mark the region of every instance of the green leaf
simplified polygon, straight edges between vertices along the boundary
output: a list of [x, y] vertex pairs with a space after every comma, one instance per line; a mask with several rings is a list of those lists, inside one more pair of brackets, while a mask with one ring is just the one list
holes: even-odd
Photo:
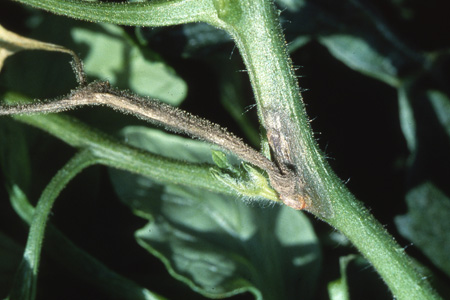
[[428, 84], [428, 78], [416, 78], [408, 81], [401, 87], [399, 95], [400, 118], [404, 134], [411, 152], [409, 161], [408, 186], [409, 190], [406, 194], [406, 200], [408, 208], [407, 214], [396, 217], [396, 224], [400, 233], [417, 247], [439, 268], [448, 275], [450, 275], [450, 266], [447, 255], [450, 251], [450, 239], [448, 233], [450, 229], [450, 204], [448, 179], [450, 175], [450, 123], [449, 119], [450, 109], [450, 101], [448, 96], [442, 92], [435, 90], [427, 89], [424, 84]]
[[368, 40], [354, 35], [344, 34], [336, 34], [332, 35], [326, 36], [320, 38], [320, 42], [327, 47], [330, 53], [349, 67], [363, 74], [373, 77], [393, 86], [398, 86], [397, 71], [396, 67], [391, 60], [382, 53], [378, 52], [375, 47], [372, 46]]
[[[76, 246], [61, 233], [50, 224], [46, 238], [46, 245], [45, 249], [50, 258], [65, 268], [83, 281], [102, 291], [112, 299], [119, 299], [164, 300], [165, 298], [153, 293], [111, 270], [93, 257]], [[31, 224], [33, 217], [34, 209], [29, 202], [26, 196], [17, 186], [13, 186], [10, 192], [10, 200], [16, 211], [26, 223]], [[9, 262], [10, 264], [17, 262], [16, 268], [20, 260], [20, 253], [16, 259]], [[11, 280], [14, 270], [10, 270], [8, 276]], [[26, 288], [26, 284], [21, 284], [19, 288]], [[3, 243], [0, 247], [7, 242], [2, 239]], [[13, 299], [14, 295], [8, 299]], [[21, 248], [19, 252], [23, 252]]]
[[245, 199], [255, 199], [262, 198], [277, 202], [279, 202], [279, 196], [272, 188], [266, 176], [256, 169], [247, 163], [243, 163], [241, 168], [228, 168], [230, 174], [215, 169], [211, 169], [211, 174], [217, 179], [235, 191], [242, 197]]
[[[306, 299], [311, 299], [315, 288], [321, 260], [319, 245], [310, 223], [303, 213], [281, 206], [262, 208], [258, 206], [251, 206], [235, 198], [187, 187], [168, 185], [161, 185], [141, 176], [126, 174], [120, 171], [110, 170], [114, 187], [121, 200], [139, 215], [149, 220], [149, 224], [135, 233], [139, 244], [164, 262], [172, 276], [186, 283], [194, 290], [208, 297], [224, 297], [250, 290], [258, 299], [297, 299], [300, 293]], [[201, 162], [210, 159], [210, 146], [198, 141], [191, 141], [176, 137], [169, 137], [154, 133], [150, 130], [127, 128], [124, 134], [129, 143], [139, 147], [144, 147], [150, 151], [193, 161]]]
[[449, 96], [438, 90], [430, 90], [426, 92], [428, 97], [429, 98], [437, 118], [443, 128], [447, 134], [447, 135], [450, 140], [450, 100]]
[[[40, 40], [51, 41], [68, 47], [81, 55], [86, 73], [89, 77], [101, 80], [108, 80], [113, 85], [122, 89], [130, 89], [140, 95], [153, 97], [176, 106], [187, 96], [187, 85], [158, 55], [148, 49], [140, 48], [121, 27], [109, 24], [87, 24], [54, 16], [50, 16], [41, 22], [33, 31], [31, 35]], [[32, 52], [20, 56], [10, 61], [5, 75], [9, 88], [18, 91], [22, 91], [33, 97], [46, 98], [66, 93], [74, 86], [75, 77], [69, 68], [60, 68], [67, 65], [67, 58], [58, 56]], [[61, 47], [53, 46], [59, 51], [74, 52]], [[24, 73], [23, 69], [30, 70]]]
[[89, 26], [76, 27], [71, 30], [71, 34], [75, 42], [79, 45], [88, 45], [90, 50], [84, 60], [85, 71], [89, 75], [102, 80], [108, 80], [111, 84], [120, 88], [129, 88], [138, 94], [152, 97], [176, 106], [184, 99], [187, 93], [187, 86], [184, 81], [175, 74], [174, 70], [170, 68], [147, 49], [141, 49], [135, 44], [121, 27], [115, 25], [107, 24], [95, 25], [93, 24]]
[[[43, 249], [49, 257], [81, 280], [104, 292], [110, 299], [134, 299], [148, 300], [165, 299], [153, 293], [116, 273], [76, 246], [59, 231], [49, 224]], [[31, 224], [34, 218], [45, 217], [45, 211], [38, 216], [35, 215], [35, 209], [30, 203], [22, 188], [27, 186], [30, 179], [30, 170], [28, 149], [23, 131], [22, 125], [7, 119], [1, 119], [0, 134], [0, 169], [4, 178], [12, 207], [24, 222]], [[2, 295], [7, 294], [13, 284], [14, 273], [18, 273], [16, 277], [16, 286], [8, 299], [14, 299], [19, 295], [23, 297], [32, 297], [33, 280], [37, 279], [33, 272], [33, 264], [22, 263], [21, 268], [16, 272], [24, 252], [22, 247], [17, 245], [0, 231], [0, 291]], [[39, 242], [35, 242], [32, 248], [29, 244], [27, 250], [36, 256], [40, 256]], [[40, 226], [45, 227], [45, 222], [41, 222]], [[30, 233], [29, 239], [33, 238]]]
[[219, 168], [224, 169], [230, 169], [231, 167], [227, 159], [226, 154], [221, 151], [216, 150], [212, 150], [211, 152], [212, 154], [212, 158], [214, 162]]
[[407, 194], [406, 199], [408, 206], [408, 213], [395, 219], [397, 227], [402, 235], [414, 243], [416, 247], [420, 248], [435, 265], [450, 277], [450, 261], [448, 258], [450, 251], [450, 241], [449, 237], [450, 227], [450, 198], [431, 182], [426, 182], [410, 190]]
[[245, 199], [257, 199], [262, 197], [277, 202], [279, 202], [278, 194], [273, 190], [266, 176], [258, 170], [247, 163], [243, 163], [239, 167], [229, 162], [225, 153], [216, 150], [212, 150], [212, 158], [214, 162], [221, 170], [211, 168], [211, 174], [217, 179], [238, 193], [239, 195]]
[[400, 125], [410, 153], [415, 153], [417, 148], [416, 126], [416, 121], [414, 117], [414, 113], [412, 105], [409, 101], [406, 89], [404, 87], [400, 87], [398, 92], [399, 110], [399, 115]]
[[[98, 289], [103, 291], [110, 299], [153, 300], [163, 300], [166, 299], [138, 285], [132, 281], [116, 273], [88, 254], [74, 244], [58, 230], [50, 224], [46, 236], [45, 251], [51, 259], [55, 261], [69, 272], [75, 275], [82, 281], [93, 286]], [[16, 211], [25, 222], [29, 224], [33, 221], [33, 217], [35, 210], [29, 202], [25, 194], [17, 186], [13, 186], [10, 190], [10, 201]], [[16, 289], [28, 289], [27, 285], [23, 284], [28, 278], [24, 278], [20, 285], [18, 285], [9, 299], [14, 299], [18, 293], [23, 293]], [[24, 269], [22, 265], [18, 275], [23, 275]], [[17, 265], [20, 261], [20, 254], [17, 260]], [[11, 271], [9, 277], [11, 277]]]

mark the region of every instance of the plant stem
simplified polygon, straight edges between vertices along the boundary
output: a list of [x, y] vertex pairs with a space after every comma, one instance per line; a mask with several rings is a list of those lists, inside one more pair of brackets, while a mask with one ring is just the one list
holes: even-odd
[[[305, 193], [308, 199], [307, 209], [319, 217], [324, 218], [332, 215], [330, 200], [324, 188], [339, 181], [334, 176], [317, 147], [304, 107], [298, 84], [287, 49], [278, 16], [272, 1], [238, 1], [221, 6], [222, 10], [218, 14], [221, 22], [217, 21], [211, 23], [227, 31], [234, 38], [242, 56], [248, 72], [253, 89], [258, 109], [259, 118], [266, 131], [269, 145], [273, 154], [273, 159], [280, 165], [295, 171], [297, 178], [295, 185], [300, 194]], [[327, 173], [320, 176], [318, 170], [323, 170]]]
[[336, 199], [333, 208], [340, 213], [328, 221], [331, 225], [346, 235], [353, 244], [371, 263], [375, 268], [389, 287], [391, 291], [396, 299], [441, 299], [431, 287], [425, 275], [421, 274], [412, 261], [405, 253], [404, 249], [400, 247], [379, 222], [372, 216], [366, 208], [349, 193], [347, 189], [342, 189], [331, 191]]
[[[234, 190], [216, 175], [222, 173], [219, 167], [210, 164], [185, 162], [165, 157], [135, 148], [121, 142], [70, 117], [59, 114], [45, 114], [41, 115], [14, 115], [13, 118], [27, 124], [41, 129], [55, 136], [71, 146], [82, 149], [86, 148], [90, 149], [97, 163], [146, 176], [161, 183], [167, 183], [185, 185], [215, 192], [234, 196], [238, 193], [245, 197], [267, 197], [268, 193], [272, 195], [269, 199], [273, 200], [274, 193], [270, 187], [253, 190]], [[10, 104], [29, 103], [29, 100], [22, 96], [12, 93], [7, 93], [4, 98]]]
[[39, 116], [13, 116], [17, 120], [36, 127], [48, 132], [72, 146], [79, 148], [90, 148], [99, 163], [111, 167], [143, 175], [162, 183], [168, 183], [195, 186], [202, 189], [206, 189], [215, 192], [228, 194], [232, 193], [229, 188], [216, 179], [211, 175], [210, 169], [215, 166], [204, 164], [198, 164], [183, 162], [163, 157], [131, 147], [95, 130], [73, 119], [59, 115], [43, 115]]
[[[236, 2], [222, 1], [220, 17], [223, 22], [220, 26], [231, 34], [236, 41], [247, 68], [255, 95], [260, 119], [268, 135], [268, 142], [275, 157], [281, 163], [288, 165], [297, 170], [301, 187], [305, 187], [312, 201], [310, 211], [346, 235], [366, 258], [371, 262], [390, 288], [396, 299], [439, 299], [438, 295], [433, 291], [428, 282], [412, 265], [411, 261], [400, 247], [386, 231], [364, 207], [361, 203], [357, 201], [332, 171], [323, 157], [314, 139], [304, 107], [286, 45], [273, 1], [259, 0], [247, 1], [241, 0]], [[270, 137], [276, 135], [275, 139]]]
[[147, 2], [126, 2], [122, 3], [104, 2], [93, 2], [77, 0], [14, 0], [16, 1], [60, 15], [69, 16], [73, 18], [89, 21], [100, 22], [105, 22], [124, 25], [139, 26], [167, 26], [200, 21], [215, 11], [210, 0], [154, 0]]
[[95, 163], [95, 159], [92, 154], [87, 150], [83, 150], [70, 160], [53, 178], [42, 194], [36, 207], [30, 227], [30, 231], [27, 242], [22, 262], [19, 268], [10, 299], [36, 299], [36, 294], [37, 278], [43, 240], [48, 217], [52, 209], [54, 203], [57, 197], [70, 180], [74, 178], [77, 174], [85, 168]]
[[[323, 157], [314, 139], [303, 104], [298, 85], [287, 50], [277, 13], [272, 0], [238, 0], [158, 1], [145, 4], [137, 3], [118, 5], [112, 5], [99, 3], [91, 4], [85, 2], [53, 0], [46, 1], [32, 0], [18, 0], [22, 2], [68, 16], [95, 21], [104, 21], [120, 24], [147, 26], [176, 24], [194, 21], [205, 21], [228, 32], [235, 40], [246, 65], [254, 91], [260, 119], [266, 131], [274, 159], [284, 170], [293, 170], [297, 176], [296, 189], [304, 194], [309, 202], [307, 206], [308, 210], [346, 235], [379, 272], [397, 299], [439, 299], [423, 276], [415, 269], [403, 250], [363, 206], [352, 195], [333, 172]], [[106, 153], [119, 157], [117, 153]], [[23, 120], [31, 117], [17, 117]], [[109, 152], [111, 147], [105, 147]]]
[[[116, 299], [149, 300], [164, 300], [166, 299], [138, 285], [132, 281], [116, 273], [104, 265], [86, 252], [79, 248], [51, 224], [48, 223], [45, 242], [47, 246], [44, 249], [51, 258], [59, 263], [78, 277], [90, 283], [110, 297]], [[9, 189], [10, 201], [15, 211], [19, 214], [23, 221], [29, 224], [33, 223], [33, 215], [35, 215], [35, 209], [29, 202], [27, 197], [17, 185], [12, 185]], [[23, 287], [27, 286], [23, 281], [16, 284], [16, 290], [11, 293], [20, 293]], [[33, 276], [25, 276], [29, 274], [24, 274], [24, 280], [30, 280]], [[10, 300], [14, 299], [10, 295]], [[27, 271], [22, 269], [21, 271]]]

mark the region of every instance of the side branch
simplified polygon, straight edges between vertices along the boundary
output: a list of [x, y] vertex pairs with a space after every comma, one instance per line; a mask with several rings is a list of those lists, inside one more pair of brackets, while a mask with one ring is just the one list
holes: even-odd
[[267, 172], [270, 183], [277, 192], [283, 203], [295, 209], [308, 209], [307, 198], [295, 189], [297, 178], [287, 167], [279, 166], [269, 160], [259, 152], [247, 145], [239, 138], [221, 126], [177, 108], [161, 102], [112, 89], [107, 82], [96, 82], [73, 92], [67, 97], [60, 100], [13, 106], [0, 106], [0, 115], [48, 113], [62, 112], [84, 106], [107, 106], [123, 113], [128, 113], [173, 132], [186, 134], [192, 137], [214, 144], [235, 155], [242, 160], [252, 164]]

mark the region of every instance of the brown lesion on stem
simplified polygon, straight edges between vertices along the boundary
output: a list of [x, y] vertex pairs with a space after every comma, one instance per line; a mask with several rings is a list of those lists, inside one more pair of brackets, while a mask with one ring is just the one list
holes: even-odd
[[[297, 172], [294, 166], [287, 163], [291, 161], [287, 146], [287, 143], [284, 136], [280, 135], [278, 131], [272, 128], [267, 128], [267, 134], [268, 142], [272, 152], [273, 159], [279, 170], [279, 175], [275, 173], [272, 176], [276, 178], [270, 181], [272, 184], [278, 186], [272, 186], [279, 192], [280, 198], [284, 204], [298, 210], [308, 210], [311, 204], [308, 197], [305, 192], [304, 184], [301, 176]], [[281, 175], [281, 179], [277, 177]]]
[[271, 157], [279, 169], [282, 179], [278, 180], [271, 180], [274, 189], [278, 191], [281, 200], [287, 205], [293, 208], [306, 210], [320, 217], [328, 218], [332, 216], [333, 212], [327, 199], [320, 195], [320, 187], [318, 181], [314, 179], [309, 170], [307, 158], [303, 153], [306, 146], [301, 144], [293, 138], [292, 125], [290, 121], [290, 116], [285, 113], [283, 109], [272, 109], [265, 107], [262, 111], [265, 129], [267, 134], [267, 141], [271, 150]]

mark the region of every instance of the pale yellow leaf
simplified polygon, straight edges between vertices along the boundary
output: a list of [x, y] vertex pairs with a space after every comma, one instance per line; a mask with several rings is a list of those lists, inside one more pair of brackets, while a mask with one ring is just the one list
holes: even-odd
[[66, 53], [72, 55], [78, 64], [79, 60], [75, 53], [71, 50], [61, 46], [49, 43], [42, 42], [37, 40], [26, 38], [10, 31], [6, 29], [0, 25], [0, 72], [2, 68], [5, 60], [8, 56], [12, 55], [17, 52], [24, 50], [35, 50], [54, 51]]

